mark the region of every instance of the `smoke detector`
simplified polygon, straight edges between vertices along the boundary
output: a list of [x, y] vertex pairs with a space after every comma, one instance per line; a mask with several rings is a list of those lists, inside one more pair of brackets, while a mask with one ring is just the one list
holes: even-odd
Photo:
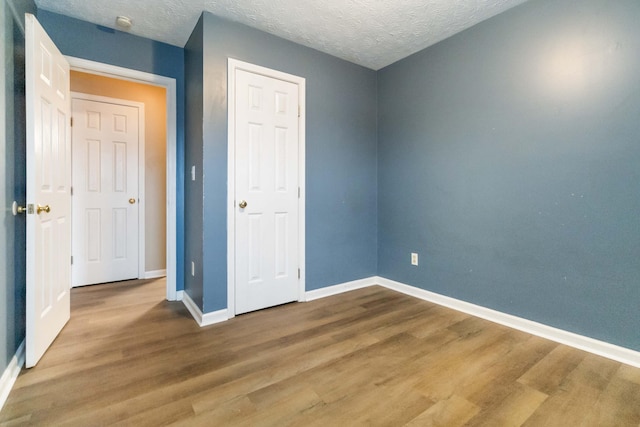
[[118, 16], [116, 19], [116, 25], [120, 28], [124, 30], [129, 30], [132, 26], [132, 21], [129, 17], [125, 16]]

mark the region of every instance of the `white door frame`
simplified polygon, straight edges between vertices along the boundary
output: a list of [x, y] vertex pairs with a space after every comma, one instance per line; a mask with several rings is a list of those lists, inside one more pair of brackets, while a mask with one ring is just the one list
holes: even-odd
[[234, 72], [238, 69], [297, 84], [299, 88], [299, 127], [298, 131], [299, 155], [298, 159], [299, 165], [299, 174], [298, 179], [300, 190], [300, 196], [298, 200], [299, 224], [298, 230], [299, 240], [299, 264], [300, 272], [298, 301], [305, 301], [305, 286], [306, 268], [305, 255], [306, 251], [305, 244], [305, 202], [306, 198], [305, 173], [305, 122], [305, 93], [305, 78], [285, 73], [234, 59], [228, 57], [228, 89], [227, 93], [228, 107], [228, 158], [227, 215], [227, 318], [235, 317], [235, 95], [236, 81]]
[[[178, 294], [176, 289], [177, 279], [177, 257], [176, 248], [177, 238], [176, 234], [177, 224], [177, 191], [176, 187], [177, 167], [177, 103], [176, 80], [172, 78], [83, 59], [66, 55], [72, 70], [124, 80], [164, 87], [166, 91], [166, 115], [167, 119], [166, 162], [167, 173], [166, 216], [166, 299], [172, 301], [178, 300]], [[144, 266], [144, 259], [140, 263]]]
[[[145, 232], [145, 207], [146, 203], [145, 192], [145, 108], [144, 103], [130, 100], [96, 95], [79, 92], [71, 92], [71, 98], [72, 106], [74, 99], [128, 106], [138, 108], [138, 209], [138, 277], [142, 279], [146, 277], [145, 262], [145, 249], [146, 245]], [[72, 196], [72, 209], [75, 200]], [[72, 165], [74, 160], [72, 159]]]

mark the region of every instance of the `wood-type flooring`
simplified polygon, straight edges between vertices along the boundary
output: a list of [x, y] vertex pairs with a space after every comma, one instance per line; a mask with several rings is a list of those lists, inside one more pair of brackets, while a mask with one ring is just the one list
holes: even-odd
[[376, 286], [305, 303], [294, 303], [243, 315], [225, 322], [200, 329], [181, 302], [164, 301], [164, 280], [124, 282], [72, 289], [72, 318], [35, 369], [23, 369], [0, 414], [0, 425], [85, 426], [111, 425], [152, 426], [465, 426], [640, 426], [640, 370], [625, 365]]

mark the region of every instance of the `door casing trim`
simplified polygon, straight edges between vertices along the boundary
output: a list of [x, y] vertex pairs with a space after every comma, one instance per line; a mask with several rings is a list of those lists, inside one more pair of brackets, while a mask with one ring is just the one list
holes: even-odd
[[177, 170], [177, 102], [176, 79], [140, 71], [70, 56], [65, 56], [72, 70], [114, 78], [163, 87], [166, 91], [166, 115], [167, 119], [166, 162], [167, 181], [166, 208], [166, 299], [172, 301], [177, 300], [177, 254], [176, 250], [177, 238], [177, 190], [176, 186]]
[[299, 115], [298, 141], [299, 147], [298, 161], [299, 165], [298, 179], [300, 195], [298, 202], [299, 219], [298, 224], [298, 254], [300, 274], [298, 286], [298, 301], [305, 301], [305, 279], [306, 275], [305, 248], [305, 210], [306, 190], [305, 179], [306, 173], [305, 156], [305, 130], [306, 116], [305, 111], [306, 89], [306, 82], [304, 78], [231, 58], [228, 58], [227, 90], [228, 110], [228, 156], [227, 185], [227, 312], [228, 318], [235, 317], [235, 94], [235, 70], [242, 70], [295, 84], [299, 87], [298, 95]]

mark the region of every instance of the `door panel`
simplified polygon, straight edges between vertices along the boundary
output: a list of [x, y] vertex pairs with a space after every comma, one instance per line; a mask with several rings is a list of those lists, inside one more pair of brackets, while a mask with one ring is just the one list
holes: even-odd
[[[235, 171], [236, 207], [235, 216], [236, 314], [298, 300], [298, 227], [299, 223], [298, 200], [298, 125], [298, 85], [288, 82], [236, 69], [235, 115], [236, 157]], [[240, 201], [246, 201], [246, 207], [241, 207]]]
[[138, 217], [139, 213], [138, 192], [138, 158], [141, 112], [138, 107], [108, 102], [77, 98], [73, 95], [72, 106], [74, 120], [73, 133], [73, 216], [74, 220], [73, 237], [74, 264], [73, 269], [73, 286], [78, 286], [138, 278], [139, 248]]
[[27, 14], [25, 18], [26, 103], [27, 120], [27, 195], [28, 211], [27, 220], [26, 323], [26, 367], [34, 367], [69, 319], [70, 313], [71, 256], [70, 227], [71, 209], [70, 188], [71, 178], [69, 71], [69, 65], [33, 15]]

